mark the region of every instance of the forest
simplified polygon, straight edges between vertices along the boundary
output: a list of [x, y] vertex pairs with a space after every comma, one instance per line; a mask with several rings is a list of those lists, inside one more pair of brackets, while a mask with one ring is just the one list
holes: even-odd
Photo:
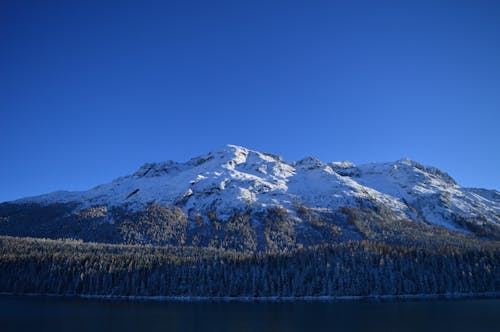
[[250, 253], [222, 248], [137, 245], [89, 243], [78, 240], [62, 239], [58, 240], [21, 237], [0, 236], [0, 292], [22, 294], [30, 293], [72, 295], [246, 297], [360, 296], [430, 294], [497, 293], [500, 289], [500, 251], [497, 244], [486, 242], [469, 246], [445, 244], [431, 249], [416, 245], [408, 246], [390, 245], [383, 242], [364, 240], [324, 244], [284, 251]]

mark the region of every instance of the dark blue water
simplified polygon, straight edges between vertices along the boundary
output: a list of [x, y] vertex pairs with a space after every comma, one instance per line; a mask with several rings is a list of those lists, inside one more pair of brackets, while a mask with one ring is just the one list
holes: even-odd
[[485, 299], [481, 300], [429, 301], [404, 302], [281, 302], [131, 302], [31, 297], [0, 296], [0, 331], [122, 331], [252, 331], [386, 331], [438, 331], [442, 332], [479, 331], [500, 331], [500, 300]]

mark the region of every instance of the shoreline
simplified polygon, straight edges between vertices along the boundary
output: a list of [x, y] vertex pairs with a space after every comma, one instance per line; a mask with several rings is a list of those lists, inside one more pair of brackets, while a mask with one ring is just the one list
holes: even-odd
[[112, 295], [82, 294], [29, 293], [18, 293], [0, 292], [0, 296], [25, 297], [48, 298], [71, 299], [96, 300], [134, 302], [250, 302], [254, 303], [261, 302], [397, 302], [420, 301], [437, 301], [444, 300], [449, 301], [467, 299], [500, 299], [500, 292], [472, 293], [425, 294], [384, 295], [350, 296], [280, 296], [258, 297], [243, 296], [231, 297], [203, 296], [134, 296]]

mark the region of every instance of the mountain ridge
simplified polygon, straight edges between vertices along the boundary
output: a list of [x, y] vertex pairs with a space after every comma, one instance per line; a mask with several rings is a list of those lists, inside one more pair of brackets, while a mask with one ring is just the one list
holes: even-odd
[[[290, 163], [276, 154], [264, 153], [234, 145], [227, 145], [184, 162], [168, 161], [144, 164], [134, 172], [88, 190], [75, 192], [61, 191], [0, 204], [0, 234], [82, 238], [92, 241], [91, 228], [99, 235], [105, 229], [112, 229], [113, 242], [130, 241], [130, 231], [140, 234], [144, 242], [147, 227], [166, 230], [173, 233], [165, 237], [174, 244], [197, 243], [224, 245], [224, 238], [244, 235], [253, 248], [265, 248], [272, 241], [266, 236], [276, 230], [281, 242], [304, 245], [323, 241], [357, 239], [389, 239], [400, 241], [401, 226], [423, 233], [436, 233], [436, 227], [448, 232], [481, 238], [497, 238], [500, 234], [500, 194], [495, 190], [461, 187], [448, 173], [406, 158], [394, 162], [374, 163], [356, 165], [349, 161], [337, 162], [324, 162], [311, 156]], [[155, 210], [154, 206], [172, 208], [176, 215], [166, 210]], [[42, 222], [38, 221], [40, 214], [52, 215]], [[161, 227], [155, 224], [154, 218], [165, 221]], [[58, 232], [57, 227], [69, 229], [66, 233]], [[139, 221], [149, 219], [143, 226]], [[270, 224], [270, 219], [279, 221]]]

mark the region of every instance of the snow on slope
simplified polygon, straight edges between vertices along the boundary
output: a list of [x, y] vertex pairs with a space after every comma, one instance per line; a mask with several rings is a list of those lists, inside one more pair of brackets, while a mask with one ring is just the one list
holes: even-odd
[[313, 208], [334, 210], [344, 206], [359, 207], [363, 202], [388, 208], [398, 216], [440, 225], [453, 229], [457, 228], [452, 219], [452, 214], [473, 218], [485, 217], [488, 222], [499, 223], [500, 201], [498, 192], [481, 189], [468, 189], [460, 187], [450, 176], [432, 167], [427, 167], [409, 160], [402, 160], [392, 163], [376, 163], [357, 166], [349, 162], [337, 162], [326, 164], [315, 158], [306, 158], [296, 162], [285, 162], [278, 156], [259, 152], [233, 145], [229, 145], [183, 163], [171, 161], [144, 164], [134, 174], [116, 179], [110, 183], [83, 192], [58, 192], [19, 200], [15, 203], [33, 202], [42, 204], [76, 202], [81, 204], [80, 208], [96, 205], [124, 206], [130, 209], [141, 209], [150, 203], [178, 205], [186, 212], [214, 210], [221, 217], [228, 216], [236, 209], [244, 209], [250, 205], [257, 209], [277, 205], [292, 210], [297, 202]]
[[500, 223], [499, 213], [500, 202], [498, 192], [483, 190], [484, 197], [458, 185], [449, 175], [433, 167], [429, 167], [408, 159], [404, 159], [393, 163], [381, 163], [361, 165], [357, 167], [357, 182], [364, 185], [397, 198], [419, 210], [425, 221], [452, 229], [456, 229], [452, 215], [470, 219], [477, 219], [483, 216], [496, 223]]

